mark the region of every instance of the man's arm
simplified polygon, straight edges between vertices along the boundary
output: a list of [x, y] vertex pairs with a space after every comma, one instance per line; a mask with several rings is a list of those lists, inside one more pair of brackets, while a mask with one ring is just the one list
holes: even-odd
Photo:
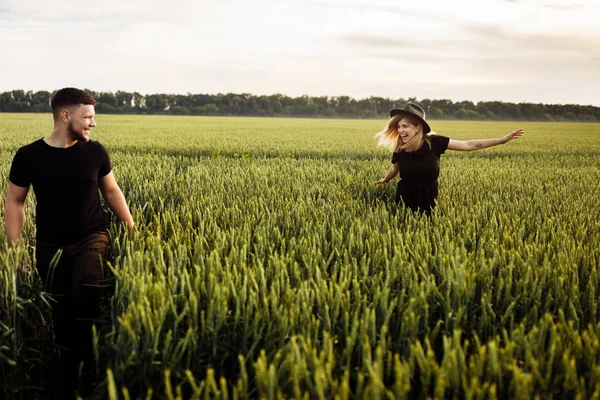
[[133, 228], [134, 222], [124, 197], [115, 179], [112, 171], [99, 179], [99, 187], [104, 198], [110, 208], [121, 221], [126, 223], [129, 229]]
[[5, 202], [4, 218], [5, 220], [5, 228], [7, 240], [9, 246], [15, 245], [17, 241], [21, 238], [25, 215], [24, 211], [24, 207], [29, 187], [21, 187], [9, 182], [8, 190]]

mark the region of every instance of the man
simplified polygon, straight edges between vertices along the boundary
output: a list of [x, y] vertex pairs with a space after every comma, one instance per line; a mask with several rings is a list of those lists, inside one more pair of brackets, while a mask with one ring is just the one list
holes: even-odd
[[61, 351], [58, 371], [61, 376], [58, 384], [72, 395], [78, 386], [79, 369], [83, 362], [83, 373], [94, 365], [92, 346], [92, 324], [99, 315], [101, 288], [109, 252], [109, 241], [106, 221], [98, 191], [100, 190], [107, 204], [118, 218], [132, 228], [134, 223], [124, 197], [114, 178], [108, 154], [101, 144], [89, 139], [91, 129], [95, 127], [95, 99], [83, 90], [65, 87], [55, 93], [50, 102], [55, 123], [51, 134], [19, 149], [14, 157], [9, 176], [9, 185], [5, 205], [5, 227], [9, 245], [15, 245], [20, 239], [24, 221], [24, 206], [29, 187], [33, 187], [37, 201], [36, 212], [36, 266], [46, 291], [54, 295], [55, 301], [52, 306], [55, 337]]

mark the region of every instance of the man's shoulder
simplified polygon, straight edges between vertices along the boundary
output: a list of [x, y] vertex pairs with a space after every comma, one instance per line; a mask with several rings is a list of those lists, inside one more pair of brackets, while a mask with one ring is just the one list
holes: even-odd
[[24, 145], [19, 148], [19, 150], [26, 150], [35, 149], [40, 147], [43, 141], [43, 138], [40, 138], [28, 144]]
[[93, 140], [90, 139], [90, 140], [84, 143], [83, 142], [84, 146], [88, 146], [88, 148], [99, 149], [105, 149], [104, 147], [99, 141]]
[[40, 138], [40, 139], [25, 145], [18, 148], [17, 153], [22, 154], [30, 154], [37, 153], [43, 146], [43, 138]]

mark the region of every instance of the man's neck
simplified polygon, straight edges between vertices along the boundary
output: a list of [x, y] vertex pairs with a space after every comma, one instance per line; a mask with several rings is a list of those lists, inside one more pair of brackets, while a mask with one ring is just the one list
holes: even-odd
[[72, 140], [67, 133], [68, 132], [63, 132], [57, 129], [54, 129], [51, 134], [43, 139], [45, 143], [52, 147], [61, 148], [67, 148], [72, 146], [76, 144], [78, 140]]

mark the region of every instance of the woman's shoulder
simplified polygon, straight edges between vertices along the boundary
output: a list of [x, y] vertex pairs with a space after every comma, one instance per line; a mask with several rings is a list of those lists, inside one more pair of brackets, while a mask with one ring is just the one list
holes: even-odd
[[430, 136], [429, 139], [431, 143], [431, 150], [437, 154], [440, 155], [444, 153], [448, 146], [450, 138], [445, 136], [435, 134]]
[[451, 139], [449, 137], [441, 135], [435, 134], [433, 134], [429, 136], [429, 140], [432, 142], [447, 142]]

